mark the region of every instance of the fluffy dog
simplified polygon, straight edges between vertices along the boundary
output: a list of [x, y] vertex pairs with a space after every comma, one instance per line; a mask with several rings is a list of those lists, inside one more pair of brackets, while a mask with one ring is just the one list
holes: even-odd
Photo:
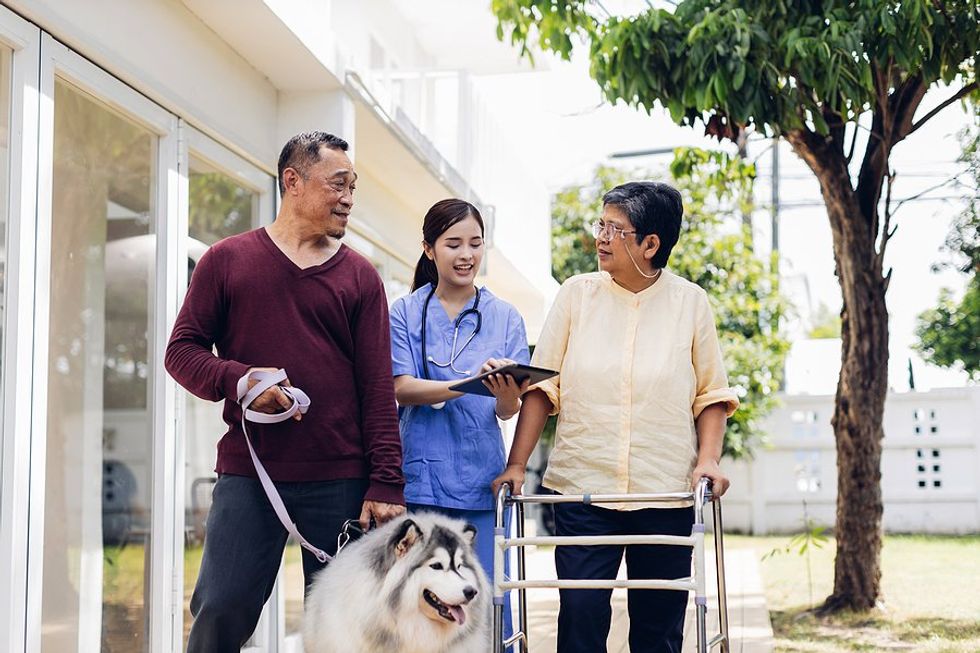
[[395, 519], [347, 546], [315, 579], [306, 600], [304, 642], [307, 653], [482, 653], [489, 648], [490, 594], [486, 577], [473, 549], [476, 528], [472, 525], [431, 513], [417, 513]]

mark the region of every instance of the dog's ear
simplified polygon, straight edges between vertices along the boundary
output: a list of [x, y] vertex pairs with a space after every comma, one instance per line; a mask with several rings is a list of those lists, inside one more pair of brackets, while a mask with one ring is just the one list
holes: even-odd
[[463, 529], [463, 535], [464, 541], [469, 545], [473, 547], [477, 533], [477, 527], [471, 523], [466, 523]]
[[402, 558], [415, 544], [423, 539], [423, 534], [417, 523], [410, 519], [405, 519], [399, 526], [391, 540], [393, 550], [396, 558]]

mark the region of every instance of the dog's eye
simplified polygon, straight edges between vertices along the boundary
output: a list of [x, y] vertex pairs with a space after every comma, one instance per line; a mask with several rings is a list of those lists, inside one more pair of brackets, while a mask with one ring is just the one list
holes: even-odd
[[430, 568], [434, 570], [443, 570], [444, 568], [442, 563], [438, 562], [437, 562], [430, 565]]

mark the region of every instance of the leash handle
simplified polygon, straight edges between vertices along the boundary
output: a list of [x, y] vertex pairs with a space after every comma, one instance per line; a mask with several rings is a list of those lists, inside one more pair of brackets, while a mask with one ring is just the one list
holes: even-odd
[[[274, 372], [262, 371], [253, 371], [240, 378], [237, 384], [237, 398], [242, 410], [242, 428], [252, 461], [265, 493], [282, 525], [302, 546], [316, 557], [320, 563], [325, 563], [332, 559], [326, 552], [314, 546], [301, 535], [291, 518], [274, 484], [256, 453], [248, 433], [246, 421], [265, 424], [278, 423], [291, 419], [297, 412], [305, 414], [311, 403], [309, 397], [300, 389], [288, 386], [279, 387], [292, 401], [291, 407], [282, 413], [270, 414], [253, 411], [248, 408], [255, 399], [268, 389], [286, 380], [287, 376], [284, 368]], [[249, 389], [249, 380], [255, 380], [256, 384]]]

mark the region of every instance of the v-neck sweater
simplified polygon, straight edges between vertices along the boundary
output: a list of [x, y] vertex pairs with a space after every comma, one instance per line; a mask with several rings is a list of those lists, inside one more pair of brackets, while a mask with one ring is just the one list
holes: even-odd
[[223, 416], [228, 429], [218, 444], [216, 472], [256, 477], [241, 428], [241, 412], [236, 400], [238, 380], [252, 367], [285, 368], [290, 382], [310, 395], [311, 406], [300, 422], [292, 420], [276, 424], [248, 424], [249, 434], [258, 455], [274, 482], [296, 482], [362, 478], [370, 479], [366, 499], [404, 504], [401, 448], [391, 369], [388, 310], [382, 281], [371, 263], [345, 245], [323, 264], [301, 269], [282, 252], [263, 228], [222, 240], [210, 248], [196, 265], [166, 353], [165, 364], [172, 377], [196, 396], [213, 401], [225, 400]]

